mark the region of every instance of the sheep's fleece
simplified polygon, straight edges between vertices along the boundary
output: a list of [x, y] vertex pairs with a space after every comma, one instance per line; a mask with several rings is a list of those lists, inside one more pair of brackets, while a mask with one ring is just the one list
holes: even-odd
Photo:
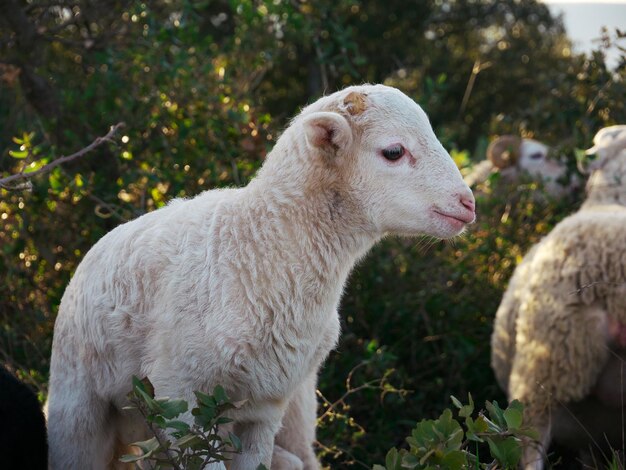
[[[618, 148], [611, 142], [612, 152], [598, 151], [598, 141], [603, 135], [601, 130], [596, 139], [598, 158], [591, 167], [592, 172], [587, 185], [588, 198], [580, 210], [562, 221], [526, 255], [512, 277], [496, 315], [492, 340], [492, 365], [499, 383], [511, 399], [524, 401], [527, 418], [541, 430], [544, 447], [550, 440], [550, 411], [558, 404], [572, 403], [583, 399], [591, 392], [609, 356], [609, 347], [614, 341], [611, 331], [617, 325], [626, 325], [626, 149], [626, 138]], [[535, 463], [527, 468], [541, 468], [541, 461]]]
[[244, 188], [207, 191], [192, 199], [179, 200], [114, 229], [91, 249], [80, 264], [63, 297], [56, 323], [52, 354], [48, 414], [51, 468], [55, 470], [115, 468], [119, 444], [146, 438], [142, 420], [124, 410], [133, 375], [150, 378], [157, 395], [194, 400], [193, 390], [211, 391], [219, 383], [234, 401], [246, 400], [242, 407], [230, 413], [244, 450], [229, 463], [231, 469], [254, 469], [261, 463], [270, 468], [319, 468], [311, 446], [315, 435], [315, 388], [318, 368], [338, 340], [339, 326], [337, 308], [345, 281], [355, 262], [386, 234], [427, 235], [444, 238], [458, 235], [474, 218], [474, 199], [452, 160], [436, 138], [422, 108], [398, 90], [382, 85], [367, 85], [341, 90], [306, 107], [284, 132], [255, 178]]

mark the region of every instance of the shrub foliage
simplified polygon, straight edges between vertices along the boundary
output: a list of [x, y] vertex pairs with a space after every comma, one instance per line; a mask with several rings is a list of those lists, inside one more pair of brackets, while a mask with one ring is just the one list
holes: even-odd
[[[383, 82], [402, 88], [424, 106], [439, 137], [464, 170], [483, 157], [487, 143], [495, 134], [515, 133], [545, 141], [574, 164], [575, 151], [589, 146], [594, 132], [606, 125], [626, 122], [626, 61], [623, 56], [614, 70], [606, 66], [605, 50], [624, 46], [622, 31], [606, 31], [596, 51], [588, 57], [574, 52], [559, 18], [553, 17], [545, 5], [534, 0], [429, 0], [421, 2], [345, 0], [297, 1], [260, 0], [48, 1], [9, 0], [0, 21], [0, 177], [31, 170], [87, 145], [117, 122], [126, 122], [122, 136], [85, 157], [33, 180], [31, 191], [0, 190], [0, 359], [45, 396], [53, 325], [62, 293], [81, 258], [99, 238], [119, 224], [161, 206], [174, 197], [187, 197], [212, 188], [246, 184], [297, 108], [325, 93], [352, 83]], [[319, 452], [330, 467], [367, 466], [383, 460], [390, 446], [399, 444], [418, 419], [435, 419], [448, 404], [446, 397], [474, 392], [477, 402], [502, 398], [489, 367], [489, 338], [493, 316], [511, 273], [525, 251], [580, 202], [580, 193], [557, 201], [539, 196], [541, 189], [529, 182], [510, 188], [495, 179], [487, 184], [478, 202], [478, 221], [464, 236], [452, 242], [394, 239], [382, 242], [351, 276], [341, 308], [344, 336], [319, 377], [320, 395], [326, 399], [319, 431]]]

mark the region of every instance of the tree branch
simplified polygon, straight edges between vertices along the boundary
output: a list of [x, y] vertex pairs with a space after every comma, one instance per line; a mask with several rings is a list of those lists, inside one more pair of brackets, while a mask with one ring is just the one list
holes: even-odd
[[0, 188], [9, 190], [16, 189], [24, 189], [24, 185], [19, 183], [16, 185], [8, 184], [15, 181], [26, 180], [39, 175], [50, 171], [54, 168], [64, 163], [74, 160], [83, 156], [100, 146], [105, 142], [113, 142], [112, 138], [118, 130], [124, 126], [124, 123], [120, 122], [110, 128], [109, 132], [105, 136], [96, 138], [92, 143], [80, 150], [70, 155], [61, 157], [56, 159], [35, 171], [26, 173], [23, 170], [16, 174], [4, 178], [0, 178]]

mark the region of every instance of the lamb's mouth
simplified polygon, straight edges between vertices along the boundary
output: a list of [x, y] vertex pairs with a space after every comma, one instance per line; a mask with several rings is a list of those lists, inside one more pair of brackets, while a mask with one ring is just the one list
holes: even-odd
[[456, 226], [459, 225], [463, 226], [473, 222], [475, 218], [474, 212], [467, 211], [467, 212], [459, 214], [453, 214], [447, 213], [433, 208], [433, 212], [448, 222]]

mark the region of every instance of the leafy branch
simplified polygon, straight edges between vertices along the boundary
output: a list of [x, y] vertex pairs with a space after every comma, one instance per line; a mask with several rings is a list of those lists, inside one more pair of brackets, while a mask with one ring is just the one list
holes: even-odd
[[[70, 155], [60, 157], [44, 165], [33, 171], [26, 172], [28, 165], [24, 164], [18, 173], [0, 179], [0, 188], [8, 190], [29, 190], [32, 186], [29, 179], [48, 172], [60, 165], [82, 157], [92, 151], [106, 142], [114, 142], [113, 138], [120, 128], [124, 127], [124, 123], [120, 122], [110, 128], [109, 132], [104, 136], [96, 138], [92, 143], [80, 150]], [[15, 142], [21, 145], [20, 151], [11, 151], [10, 155], [15, 158], [22, 159], [29, 159], [37, 155], [37, 148], [32, 145], [32, 134], [25, 134], [21, 139], [14, 138]], [[44, 159], [39, 159], [31, 163], [42, 163]]]
[[241, 443], [233, 433], [228, 432], [228, 437], [222, 437], [218, 432], [218, 426], [232, 421], [223, 415], [229, 410], [237, 408], [243, 403], [234, 403], [229, 400], [222, 387], [216, 386], [211, 396], [200, 392], [195, 392], [198, 406], [192, 409], [190, 414], [195, 417], [194, 424], [189, 424], [179, 417], [188, 412], [189, 406], [185, 400], [164, 398], [156, 399], [154, 395], [154, 388], [147, 378], [140, 380], [133, 376], [133, 391], [128, 395], [131, 405], [126, 409], [136, 409], [141, 414], [154, 437], [147, 440], [130, 444], [138, 449], [139, 455], [125, 455], [120, 458], [120, 462], [142, 464], [141, 468], [165, 469], [186, 470], [202, 469], [209, 464], [228, 460], [227, 455], [241, 452]]
[[[352, 439], [356, 441], [367, 433], [366, 429], [351, 415], [351, 402], [359, 394], [370, 392], [378, 393], [381, 402], [387, 394], [396, 394], [403, 397], [410, 391], [396, 388], [391, 382], [391, 378], [396, 369], [385, 369], [383, 376], [356, 384], [358, 372], [367, 367], [372, 365], [372, 360], [368, 359], [357, 364], [348, 374], [345, 380], [345, 391], [336, 401], [331, 401], [317, 389], [316, 394], [321, 401], [322, 412], [317, 418], [317, 427], [333, 428], [336, 436], [343, 431], [350, 433]], [[341, 446], [336, 443], [326, 445], [322, 442], [316, 440], [315, 445], [321, 452], [321, 456], [329, 455], [336, 460], [339, 456], [344, 455], [346, 465], [358, 466], [370, 469], [371, 465], [358, 459], [352, 451], [352, 446]]]
[[[392, 470], [415, 469], [426, 470], [443, 468], [453, 470], [462, 470], [471, 468], [488, 470], [517, 468], [522, 452], [522, 444], [529, 440], [538, 440], [537, 432], [523, 424], [523, 405], [515, 399], [506, 409], [501, 409], [496, 402], [486, 402], [486, 411], [480, 411], [474, 419], [474, 402], [469, 394], [469, 404], [464, 405], [454, 397], [450, 397], [458, 411], [458, 420], [453, 418], [452, 410], [446, 409], [437, 420], [421, 420], [406, 440], [410, 448], [398, 450], [394, 448], [389, 451], [386, 457], [385, 466], [375, 465], [372, 470]], [[480, 457], [485, 453], [479, 453], [479, 446], [488, 447], [491, 460], [482, 463]]]

